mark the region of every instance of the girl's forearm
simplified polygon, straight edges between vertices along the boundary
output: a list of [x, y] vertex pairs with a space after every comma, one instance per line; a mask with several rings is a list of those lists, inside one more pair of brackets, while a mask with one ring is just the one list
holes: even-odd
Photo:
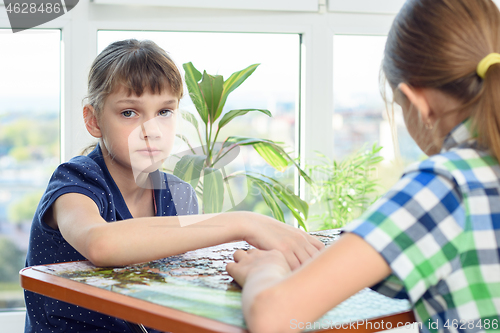
[[149, 261], [201, 248], [242, 239], [260, 249], [276, 249], [283, 253], [291, 267], [298, 266], [324, 246], [321, 242], [304, 232], [266, 216], [250, 212], [233, 212], [216, 214], [163, 217], [146, 217], [108, 223], [101, 216], [96, 204], [84, 195], [72, 193], [60, 196], [53, 205], [53, 212], [46, 219], [58, 228], [63, 236], [78, 252], [98, 266], [117, 266]]
[[193, 215], [176, 217], [157, 217], [139, 218], [112, 223], [100, 224], [90, 229], [88, 237], [90, 244], [88, 258], [97, 266], [106, 266], [125, 265], [153, 260], [200, 248], [243, 239], [247, 231], [246, 225], [251, 218], [251, 213], [243, 212], [228, 213], [207, 215]]

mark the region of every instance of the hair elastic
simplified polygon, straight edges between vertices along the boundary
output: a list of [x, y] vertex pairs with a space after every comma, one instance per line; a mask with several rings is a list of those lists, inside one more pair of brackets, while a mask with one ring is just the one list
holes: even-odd
[[480, 61], [477, 67], [476, 71], [479, 77], [483, 79], [485, 78], [486, 73], [488, 70], [492, 65], [500, 63], [500, 54], [498, 53], [490, 53]]

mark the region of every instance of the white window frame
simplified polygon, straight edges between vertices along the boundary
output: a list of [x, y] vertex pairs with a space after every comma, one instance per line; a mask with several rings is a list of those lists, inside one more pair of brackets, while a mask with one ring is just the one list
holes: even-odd
[[319, 0], [254, 0], [250, 1], [246, 0], [212, 0], [208, 1], [204, 0], [92, 0], [97, 4], [127, 5], [156, 6], [178, 7], [189, 8], [200, 8], [233, 9], [256, 10], [287, 11], [318, 12]]
[[[329, 0], [328, 6], [324, 0], [318, 0], [318, 12], [298, 11], [272, 11], [267, 8], [259, 10], [201, 8], [182, 8], [162, 6], [154, 6], [99, 4], [100, 1], [80, 0], [77, 6], [66, 14], [38, 28], [57, 28], [62, 30], [61, 111], [61, 160], [66, 161], [77, 154], [85, 147], [94, 141], [86, 131], [82, 117], [82, 100], [86, 93], [86, 82], [90, 65], [97, 53], [97, 31], [102, 29], [127, 30], [238, 32], [296, 33], [302, 35], [301, 81], [300, 112], [297, 116], [296, 137], [297, 146], [296, 150], [300, 152], [302, 161], [316, 157], [314, 151], [323, 151], [326, 155], [330, 155], [334, 137], [332, 128], [333, 102], [333, 44], [335, 34], [372, 35], [386, 35], [394, 17], [394, 13], [381, 11], [362, 13], [335, 7], [340, 2], [359, 2], [372, 3], [374, 0]], [[9, 28], [10, 24], [4, 7], [0, 5], [0, 27]], [[377, 0], [377, 4], [392, 2], [400, 0]]]
[[364, 13], [395, 14], [400, 10], [406, 0], [385, 0], [381, 1], [365, 0], [351, 0], [347, 1], [343, 0], [328, 0], [328, 11], [335, 12]]

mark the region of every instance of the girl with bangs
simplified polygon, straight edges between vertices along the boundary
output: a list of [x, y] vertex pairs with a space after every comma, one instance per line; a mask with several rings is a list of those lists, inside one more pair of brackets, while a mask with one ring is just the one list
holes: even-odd
[[[88, 155], [75, 157], [56, 169], [38, 206], [32, 224], [26, 266], [84, 260], [88, 259], [97, 266], [121, 266], [154, 260], [196, 249], [236, 240], [243, 240], [260, 249], [277, 249], [283, 252], [292, 267], [298, 267], [322, 248], [322, 243], [302, 231], [265, 216], [248, 212], [236, 212], [199, 216], [196, 195], [191, 185], [176, 177], [158, 170], [171, 151], [175, 136], [179, 102], [183, 94], [182, 79], [178, 69], [166, 52], [151, 41], [124, 40], [111, 44], [96, 57], [89, 74], [87, 104], [82, 109], [87, 131], [99, 141]], [[27, 291], [24, 292], [27, 310], [25, 332], [134, 332], [140, 328], [124, 321]]]

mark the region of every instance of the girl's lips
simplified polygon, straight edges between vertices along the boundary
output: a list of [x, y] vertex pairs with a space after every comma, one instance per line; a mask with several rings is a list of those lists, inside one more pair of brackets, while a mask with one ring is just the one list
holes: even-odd
[[160, 150], [155, 148], [151, 148], [149, 149], [143, 149], [137, 150], [138, 153], [142, 155], [149, 156], [156, 156], [161, 154], [163, 152]]

